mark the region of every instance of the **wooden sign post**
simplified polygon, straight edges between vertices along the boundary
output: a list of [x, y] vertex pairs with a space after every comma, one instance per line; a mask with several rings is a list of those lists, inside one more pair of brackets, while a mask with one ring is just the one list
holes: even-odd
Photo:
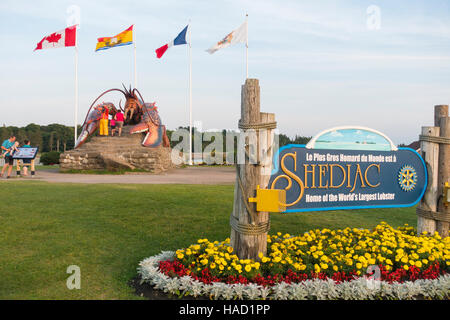
[[254, 197], [258, 186], [262, 189], [266, 189], [270, 178], [273, 152], [272, 147], [274, 136], [273, 128], [276, 129], [275, 115], [271, 113], [260, 113], [260, 88], [258, 79], [247, 79], [241, 90], [241, 118], [239, 122], [241, 144], [237, 147], [245, 149], [237, 152], [242, 154], [236, 165], [236, 179], [234, 197], [233, 211], [230, 217], [231, 232], [230, 241], [234, 251], [240, 259], [252, 259], [259, 260], [258, 253], [267, 254], [267, 235], [270, 225], [268, 212], [257, 212], [255, 204], [248, 201], [249, 197]]
[[428, 187], [417, 209], [418, 221], [418, 232], [419, 234], [425, 231], [431, 234], [437, 231], [443, 238], [449, 236], [450, 214], [450, 207], [444, 204], [444, 186], [446, 182], [450, 182], [450, 120], [449, 116], [448, 105], [435, 105], [434, 123], [434, 127], [422, 127], [422, 133], [420, 136], [422, 157], [423, 157], [427, 165], [429, 180]]

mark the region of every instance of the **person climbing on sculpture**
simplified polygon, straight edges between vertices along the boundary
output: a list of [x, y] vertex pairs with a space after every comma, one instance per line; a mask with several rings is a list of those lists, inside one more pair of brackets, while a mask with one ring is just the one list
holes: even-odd
[[105, 106], [102, 113], [102, 117], [100, 120], [100, 130], [99, 134], [102, 135], [108, 136], [108, 123], [109, 109], [106, 107]]
[[121, 136], [123, 125], [124, 119], [124, 115], [120, 109], [119, 109], [117, 113], [115, 114], [114, 118], [116, 123], [116, 127], [118, 131], [118, 136]]
[[116, 128], [116, 125], [115, 116], [116, 115], [112, 116], [110, 120], [108, 121], [110, 121], [111, 135], [112, 136], [114, 136]]
[[8, 170], [7, 175], [7, 179], [10, 178], [11, 173], [12, 171], [14, 160], [11, 153], [11, 148], [16, 145], [15, 144], [16, 137], [12, 134], [9, 139], [4, 140], [1, 147], [2, 152], [5, 159], [5, 164], [2, 169], [0, 177], [1, 176], [2, 178], [7, 168]]

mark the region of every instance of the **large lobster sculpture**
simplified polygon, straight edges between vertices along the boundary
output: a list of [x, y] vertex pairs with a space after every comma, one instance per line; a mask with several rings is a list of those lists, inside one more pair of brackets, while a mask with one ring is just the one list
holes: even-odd
[[118, 89], [111, 89], [104, 92], [91, 104], [84, 122], [82, 128], [81, 132], [75, 144], [75, 149], [81, 146], [87, 139], [91, 135], [98, 129], [102, 113], [108, 110], [108, 114], [114, 116], [118, 111], [113, 103], [108, 102], [100, 104], [94, 107], [94, 105], [104, 94], [114, 91], [118, 91], [124, 94], [126, 100], [124, 111], [119, 102], [119, 107], [124, 113], [124, 125], [133, 125], [130, 131], [131, 134], [147, 132], [142, 144], [144, 147], [158, 147], [162, 143], [164, 147], [169, 147], [170, 143], [166, 133], [166, 128], [161, 122], [155, 103], [145, 103], [140, 93], [136, 88], [127, 90], [124, 85], [124, 90]]

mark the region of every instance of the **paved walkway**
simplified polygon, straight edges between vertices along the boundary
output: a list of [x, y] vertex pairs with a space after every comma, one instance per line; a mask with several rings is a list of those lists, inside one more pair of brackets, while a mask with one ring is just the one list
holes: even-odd
[[131, 173], [122, 175], [94, 174], [76, 174], [60, 173], [55, 170], [37, 170], [34, 178], [26, 177], [16, 178], [13, 169], [12, 179], [8, 180], [3, 178], [0, 181], [35, 180], [56, 183], [98, 183], [121, 184], [127, 183], [138, 184], [233, 184], [235, 181], [235, 167], [185, 167], [187, 168], [173, 169], [161, 174]]

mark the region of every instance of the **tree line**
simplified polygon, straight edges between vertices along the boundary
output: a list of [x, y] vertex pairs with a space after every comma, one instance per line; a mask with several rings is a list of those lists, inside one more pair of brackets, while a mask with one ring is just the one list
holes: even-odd
[[[25, 140], [30, 140], [32, 146], [38, 146], [41, 153], [55, 151], [62, 152], [73, 149], [74, 145], [74, 127], [58, 124], [40, 125], [32, 123], [24, 127], [8, 126], [3, 125], [0, 129], [0, 143], [7, 139], [12, 135], [16, 136], [17, 141], [22, 145]], [[312, 138], [310, 137], [296, 135], [293, 139], [284, 134], [280, 134], [279, 139], [280, 147], [289, 144], [305, 144]], [[170, 139], [174, 130], [166, 130], [172, 147], [179, 143], [179, 141], [173, 141]], [[193, 128], [193, 140], [195, 141], [196, 137], [200, 137], [199, 134], [205, 134], [202, 132], [198, 132], [196, 128]], [[206, 141], [202, 139], [202, 145], [203, 149], [213, 141]], [[225, 144], [226, 130], [222, 130], [223, 140]], [[81, 133], [81, 126], [78, 126], [78, 133]], [[187, 130], [188, 130], [188, 127], [179, 127]]]
[[40, 152], [45, 152], [56, 151], [63, 152], [74, 148], [74, 127], [71, 127], [59, 124], [41, 125], [31, 123], [24, 127], [8, 126], [3, 125], [0, 129], [0, 141], [2, 142], [13, 134], [16, 138], [18, 140], [21, 146], [25, 140], [30, 140], [31, 145], [39, 147]]

